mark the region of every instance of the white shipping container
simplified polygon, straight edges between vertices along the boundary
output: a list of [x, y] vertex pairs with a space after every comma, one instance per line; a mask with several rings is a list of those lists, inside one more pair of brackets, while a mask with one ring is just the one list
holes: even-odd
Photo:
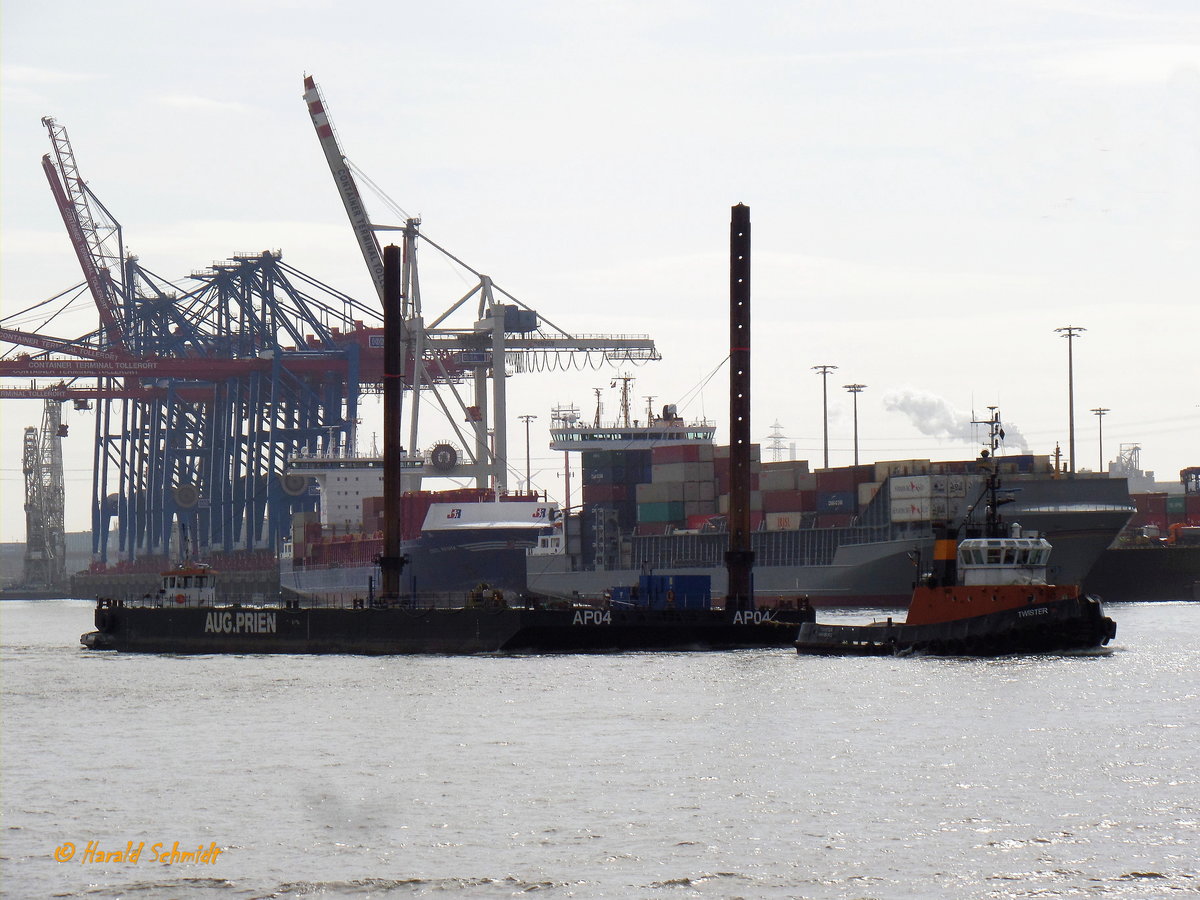
[[789, 469], [777, 469], [768, 465], [763, 468], [760, 474], [760, 487], [764, 492], [787, 491], [795, 490], [795, 472]]
[[658, 484], [652, 483], [638, 484], [635, 490], [635, 495], [637, 503], [658, 503], [669, 502], [669, 486], [665, 483]]
[[664, 463], [652, 465], [652, 481], [657, 482], [680, 482], [712, 480], [715, 476], [713, 462], [682, 462], [680, 463]]
[[786, 531], [799, 529], [802, 521], [803, 512], [778, 512], [765, 514], [765, 528], [769, 531]]
[[926, 499], [930, 498], [932, 489], [931, 476], [925, 475], [910, 475], [906, 476], [891, 476], [890, 481], [890, 495], [893, 500]]
[[693, 502], [701, 500], [700, 489], [700, 482], [684, 482], [684, 500], [687, 502]]
[[891, 499], [891, 520], [896, 523], [907, 522], [928, 521], [932, 518], [931, 501], [930, 498], [911, 498], [899, 500]]
[[668, 482], [659, 483], [644, 484], [636, 486], [636, 499], [638, 503], [657, 503], [680, 502], [685, 500], [684, 483]]
[[714, 481], [702, 481], [700, 484], [700, 499], [706, 501], [715, 502], [716, 496], [716, 485]]

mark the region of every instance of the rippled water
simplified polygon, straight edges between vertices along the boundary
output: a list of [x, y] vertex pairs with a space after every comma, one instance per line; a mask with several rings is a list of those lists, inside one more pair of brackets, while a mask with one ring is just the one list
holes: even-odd
[[[9, 896], [169, 897], [449, 896], [660, 897], [949, 898], [1084, 897], [1152, 898], [1200, 894], [1200, 603], [1112, 606], [1119, 639], [1108, 655], [990, 660], [801, 658], [789, 651], [498, 658], [164, 657], [92, 653], [77, 648], [77, 635], [90, 628], [91, 606], [74, 600], [0, 603], [3, 632], [3, 892]], [[154, 843], [222, 849], [214, 863], [151, 863]], [[146, 842], [139, 862], [81, 862], [89, 840], [105, 851]], [[54, 851], [68, 842], [77, 846], [71, 861], [56, 862]]]

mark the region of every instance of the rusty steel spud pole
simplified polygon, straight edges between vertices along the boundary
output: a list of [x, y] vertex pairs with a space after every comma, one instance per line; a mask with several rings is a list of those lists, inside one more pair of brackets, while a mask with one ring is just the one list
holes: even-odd
[[750, 220], [748, 207], [740, 203], [732, 208], [730, 236], [730, 494], [728, 519], [729, 547], [725, 555], [728, 578], [726, 610], [749, 610], [754, 608], [752, 584], [753, 554], [751, 544], [750, 490], [751, 486], [750, 375], [751, 336], [750, 331]]

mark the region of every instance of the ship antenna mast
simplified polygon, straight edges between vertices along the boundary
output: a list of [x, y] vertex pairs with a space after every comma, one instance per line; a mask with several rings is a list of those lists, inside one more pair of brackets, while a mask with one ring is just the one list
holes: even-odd
[[1003, 523], [997, 509], [1001, 503], [1010, 502], [1012, 498], [999, 498], [999, 494], [1001, 485], [996, 457], [996, 451], [1005, 436], [997, 406], [988, 406], [989, 418], [985, 420], [974, 420], [972, 424], [986, 425], [989, 429], [988, 447], [981, 452], [980, 468], [986, 472], [985, 491], [987, 498], [985, 514], [985, 537], [1000, 537]]
[[626, 428], [630, 427], [630, 384], [634, 380], [633, 376], [627, 373], [623, 373], [612, 380], [609, 386], [615, 388], [620, 383], [620, 388], [621, 422]]

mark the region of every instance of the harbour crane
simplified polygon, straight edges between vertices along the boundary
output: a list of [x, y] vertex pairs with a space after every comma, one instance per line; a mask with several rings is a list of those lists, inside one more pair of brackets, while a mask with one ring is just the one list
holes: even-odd
[[[419, 218], [407, 217], [402, 227], [372, 224], [329, 116], [328, 105], [312, 75], [305, 75], [303, 96], [327, 163], [379, 297], [383, 294], [383, 265], [375, 230], [402, 231], [403, 257], [404, 371], [413, 373], [404, 383], [414, 397], [409, 404], [408, 446], [411, 454], [417, 446], [420, 405], [415, 398], [422, 389], [430, 392], [469, 458], [461, 462], [449, 444], [439, 444], [425, 466], [414, 466], [416, 483], [423, 474], [476, 478], [477, 487], [506, 490], [508, 474], [506, 380], [510, 363], [518, 373], [566, 367], [566, 356], [598, 357], [602, 364], [637, 363], [660, 359], [654, 343], [647, 335], [587, 335], [570, 333], [554, 324], [481, 273], [421, 233]], [[427, 323], [423, 311], [417, 258], [419, 243], [426, 245], [478, 280], [474, 286]], [[463, 378], [445, 371], [445, 359], [452, 358], [469, 373], [475, 391], [469, 402], [455, 387]], [[460, 310], [475, 310], [473, 319], [455, 326], [450, 321]], [[469, 435], [458, 424], [463, 419], [471, 426]]]
[[51, 589], [64, 587], [66, 581], [63, 466], [61, 440], [66, 430], [61, 420], [61, 401], [46, 400], [40, 432], [36, 427], [26, 427], [23, 442], [22, 467], [25, 483], [25, 497], [26, 541], [24, 559], [24, 587]]

